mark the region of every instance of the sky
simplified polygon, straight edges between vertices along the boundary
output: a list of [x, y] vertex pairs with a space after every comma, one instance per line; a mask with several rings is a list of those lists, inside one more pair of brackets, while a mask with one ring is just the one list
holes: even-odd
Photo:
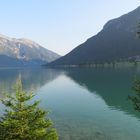
[[0, 0], [0, 33], [7, 36], [17, 38], [27, 38], [32, 40], [38, 43], [44, 47], [57, 53], [61, 55], [64, 55], [79, 45], [84, 42], [89, 38], [97, 34], [103, 27], [106, 22], [111, 19], [116, 18], [137, 8], [140, 4], [140, 0]]

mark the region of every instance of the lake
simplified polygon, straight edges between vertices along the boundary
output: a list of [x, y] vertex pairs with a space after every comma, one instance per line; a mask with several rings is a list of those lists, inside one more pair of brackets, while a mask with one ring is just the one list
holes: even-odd
[[[45, 109], [51, 110], [50, 117], [53, 121], [58, 131], [61, 140], [140, 140], [140, 113], [135, 112], [131, 103], [128, 99], [128, 95], [133, 95], [132, 86], [134, 77], [136, 76], [140, 77], [140, 67], [131, 67], [129, 68], [72, 68], [58, 69], [36, 68], [32, 69], [16, 68], [18, 69], [10, 68], [0, 68], [0, 95], [2, 99], [7, 91], [12, 91], [12, 86], [14, 85], [18, 78], [21, 78], [23, 83], [24, 89], [28, 91], [33, 89], [36, 94], [35, 99], [41, 100], [40, 106]], [[0, 111], [2, 114], [3, 105], [0, 105], [1, 107]]]

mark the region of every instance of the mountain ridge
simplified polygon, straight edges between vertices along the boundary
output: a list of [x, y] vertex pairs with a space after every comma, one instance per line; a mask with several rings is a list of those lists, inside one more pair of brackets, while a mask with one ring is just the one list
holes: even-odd
[[55, 61], [51, 62], [48, 66], [75, 65], [90, 63], [103, 63], [113, 61], [118, 61], [127, 59], [127, 60], [133, 57], [135, 57], [140, 56], [140, 41], [136, 36], [137, 28], [140, 21], [140, 7], [139, 7], [134, 10], [128, 13], [117, 18], [111, 20], [106, 23], [101, 31], [97, 34], [90, 38], [84, 43], [80, 45], [67, 54], [63, 57], [60, 58]]
[[[61, 56], [43, 47], [37, 43], [31, 40], [23, 38], [18, 39], [14, 38], [11, 38], [4, 35], [0, 34], [0, 56], [5, 58], [10, 61], [10, 57], [12, 61], [11, 63], [14, 64], [11, 66], [20, 66], [18, 65], [13, 63], [15, 59], [16, 61], [16, 58], [20, 65], [23, 63], [24, 66], [42, 65], [46, 63], [48, 63], [57, 59]], [[19, 62], [20, 60], [21, 62], [21, 63]], [[7, 66], [7, 64], [4, 65]], [[0, 64], [1, 66], [1, 62]], [[31, 63], [32, 62], [34, 63]]]

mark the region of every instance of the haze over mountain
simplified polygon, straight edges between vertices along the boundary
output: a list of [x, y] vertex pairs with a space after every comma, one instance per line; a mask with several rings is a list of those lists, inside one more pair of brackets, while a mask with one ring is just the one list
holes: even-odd
[[74, 49], [69, 53], [63, 57], [49, 64], [50, 66], [71, 65], [75, 65], [91, 63], [101, 63], [117, 61], [123, 60], [134, 59], [139, 59], [140, 57], [140, 41], [136, 35], [137, 31], [138, 24], [140, 21], [140, 7], [139, 7], [133, 11], [118, 18], [111, 20], [105, 24], [105, 25], [101, 31], [96, 35], [90, 38], [84, 43], [80, 45]]
[[0, 66], [37, 66], [50, 62], [59, 58], [60, 56], [57, 54], [51, 51], [44, 48], [38, 44], [30, 40], [26, 39], [21, 39], [11, 38], [0, 34]]

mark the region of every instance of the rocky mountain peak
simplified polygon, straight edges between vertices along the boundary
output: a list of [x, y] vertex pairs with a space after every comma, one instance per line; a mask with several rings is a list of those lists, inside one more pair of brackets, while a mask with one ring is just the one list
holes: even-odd
[[12, 58], [15, 59], [29, 61], [34, 61], [40, 64], [44, 64], [55, 60], [60, 57], [59, 55], [49, 50], [48, 50], [37, 43], [28, 39], [23, 38], [19, 39], [7, 37], [7, 36], [0, 34], [0, 55], [4, 55]]

